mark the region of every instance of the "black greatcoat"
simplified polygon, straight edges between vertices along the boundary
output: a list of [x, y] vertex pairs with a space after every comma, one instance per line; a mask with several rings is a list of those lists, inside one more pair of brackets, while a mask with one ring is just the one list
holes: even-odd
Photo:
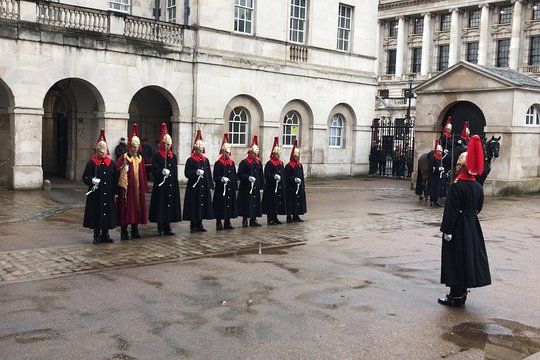
[[[264, 180], [262, 165], [258, 159], [252, 160], [250, 158], [246, 158], [239, 163], [238, 172], [239, 185], [237, 207], [239, 216], [252, 218], [262, 216], [260, 191], [264, 186], [265, 181]], [[250, 175], [256, 178], [253, 188], [250, 194], [251, 184], [248, 179]]]
[[[266, 164], [264, 170], [265, 184], [262, 202], [262, 212], [272, 217], [279, 215], [286, 215], [286, 203], [285, 184], [283, 161], [269, 160]], [[278, 182], [274, 177], [277, 173], [282, 179]], [[277, 184], [277, 190], [276, 187], [276, 182]]]
[[[230, 158], [226, 161], [222, 156], [214, 163], [214, 169], [213, 176], [215, 184], [215, 188], [213, 200], [213, 205], [214, 215], [216, 219], [228, 219], [237, 217], [237, 206], [236, 202], [237, 180], [236, 168], [234, 163]], [[220, 180], [224, 176], [230, 179], [226, 185], [227, 189], [224, 196], [223, 194], [225, 184]]]
[[[202, 156], [193, 155], [186, 160], [185, 171], [185, 176], [188, 180], [184, 201], [183, 220], [197, 221], [205, 219], [214, 219], [213, 213], [211, 191], [214, 187], [210, 165], [209, 161], [206, 157]], [[200, 179], [196, 172], [199, 168], [205, 172]]]
[[[152, 158], [152, 173], [154, 180], [151, 196], [149, 211], [149, 222], [166, 223], [177, 222], [181, 221], [180, 196], [177, 166], [177, 157], [170, 150], [166, 155], [166, 165], [165, 162], [165, 151], [155, 152]], [[170, 170], [170, 175], [160, 187], [159, 184], [163, 181], [164, 177], [162, 171], [165, 167]]]
[[439, 167], [443, 166], [442, 165], [442, 161], [433, 156], [429, 158], [429, 178], [428, 182], [430, 202], [435, 203], [433, 202], [438, 202], [441, 185], [441, 181]]
[[[307, 207], [305, 190], [304, 179], [304, 174], [302, 164], [290, 161], [285, 167], [284, 173], [286, 185], [287, 215], [298, 216], [307, 213]], [[295, 177], [301, 178], [301, 182], [299, 188], [295, 181]]]
[[118, 181], [118, 175], [115, 161], [108, 158], [104, 159], [99, 159], [95, 157], [88, 162], [83, 173], [82, 178], [83, 182], [88, 186], [88, 192], [93, 188], [92, 177], [98, 177], [101, 181], [97, 189], [89, 194], [86, 198], [86, 203], [84, 215], [83, 226], [92, 229], [114, 229], [118, 224], [117, 211], [116, 204], [114, 199]]
[[463, 288], [479, 287], [491, 284], [491, 280], [487, 254], [482, 230], [477, 215], [482, 209], [484, 196], [482, 186], [474, 180], [461, 180], [457, 178], [449, 189], [440, 230], [444, 233], [452, 235], [452, 240], [446, 242], [443, 238], [442, 251], [441, 282], [450, 287]]

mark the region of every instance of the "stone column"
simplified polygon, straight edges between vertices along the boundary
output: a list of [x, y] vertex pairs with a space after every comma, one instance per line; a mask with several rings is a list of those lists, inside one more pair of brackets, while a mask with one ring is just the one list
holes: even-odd
[[455, 64], [459, 59], [459, 49], [461, 41], [460, 36], [460, 31], [459, 10], [456, 8], [451, 10], [451, 24], [450, 35], [449, 54], [448, 65], [449, 67]]
[[98, 117], [98, 124], [99, 124], [96, 135], [94, 137], [94, 145], [97, 140], [99, 133], [100, 128], [105, 128], [105, 134], [111, 155], [111, 157], [114, 161], [115, 158], [114, 153], [114, 149], [119, 143], [121, 137], [128, 139], [131, 129], [128, 129], [129, 113], [105, 113], [102, 118], [99, 114]]
[[489, 12], [489, 4], [485, 3], [485, 4], [480, 5], [481, 9], [480, 30], [479, 40], [478, 59], [478, 65], [487, 65], [487, 61], [489, 48], [490, 35]]
[[10, 131], [11, 165], [8, 175], [8, 187], [15, 190], [40, 189], [43, 183], [42, 156], [42, 117], [44, 112], [42, 108], [14, 108], [10, 118]]
[[509, 69], [517, 70], [519, 65], [520, 45], [521, 36], [522, 30], [522, 0], [515, 0], [513, 10], [512, 28], [512, 32], [510, 44], [509, 65]]
[[420, 72], [422, 76], [427, 76], [431, 69], [431, 50], [433, 46], [432, 43], [431, 15], [430, 13], [429, 13], [423, 14], [424, 20], [424, 29], [422, 39], [422, 51], [421, 68]]
[[397, 39], [396, 60], [396, 64], [395, 77], [398, 78], [402, 76], [404, 67], [405, 57], [407, 47], [405, 35], [405, 22], [403, 17], [398, 17], [398, 34]]

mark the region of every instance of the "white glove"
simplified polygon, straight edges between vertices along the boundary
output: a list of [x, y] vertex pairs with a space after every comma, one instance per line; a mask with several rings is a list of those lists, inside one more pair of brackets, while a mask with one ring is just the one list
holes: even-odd
[[252, 176], [249, 176], [248, 180], [252, 183], [254, 183], [256, 180], [256, 178]]
[[300, 178], [296, 177], [295, 178], [295, 183], [300, 184], [302, 181]]
[[452, 235], [450, 234], [443, 234], [444, 240], [449, 241], [453, 240], [452, 239]]
[[445, 168], [441, 166], [440, 168], [439, 166], [439, 171], [441, 172], [445, 171]]
[[444, 152], [446, 154], [448, 154], [449, 150], [448, 152], [448, 149], [445, 149]]
[[274, 177], [275, 180], [281, 180], [281, 176], [279, 174], [275, 174]]
[[221, 176], [221, 182], [226, 183], [230, 181], [231, 180], [227, 177], [223, 176], [222, 178]]
[[204, 174], [204, 170], [200, 169], [197, 169], [196, 174], [199, 176], [203, 176]]
[[170, 172], [170, 170], [165, 168], [162, 170], [162, 175], [167, 176], [165, 177], [169, 176]]
[[129, 171], [129, 165], [127, 164], [125, 164], [123, 168], [124, 171], [127, 172]]
[[95, 177], [93, 178], [92, 179], [92, 184], [95, 185], [99, 185], [99, 184], [101, 180], [101, 179]]

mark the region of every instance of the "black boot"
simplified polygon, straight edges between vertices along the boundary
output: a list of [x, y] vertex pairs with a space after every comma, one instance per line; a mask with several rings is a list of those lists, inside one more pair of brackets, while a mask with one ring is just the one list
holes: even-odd
[[170, 223], [164, 223], [163, 227], [164, 233], [164, 235], [172, 236], [176, 235], [175, 234], [172, 230], [170, 226]]
[[157, 223], [158, 231], [158, 235], [160, 236], [164, 236], [164, 232], [162, 223]]
[[205, 232], [207, 231], [204, 227], [202, 223], [202, 219], [201, 221], [199, 221], [197, 226], [198, 226], [199, 233], [200, 232]]
[[274, 222], [278, 225], [283, 223], [277, 218], [277, 217], [276, 215], [274, 218]]
[[230, 219], [226, 219], [224, 222], [224, 229], [235, 229], [235, 227], [231, 225]]
[[93, 244], [99, 244], [101, 242], [100, 238], [99, 229], [94, 229], [93, 242]]
[[127, 225], [122, 225], [121, 228], [121, 240], [129, 240], [129, 236], [127, 228]]
[[221, 220], [217, 219], [216, 222], [216, 230], [223, 230], [224, 228], [222, 223]]
[[248, 227], [248, 222], [247, 217], [244, 217], [242, 221], [242, 227], [244, 228]]
[[193, 221], [191, 221], [190, 226], [190, 232], [193, 233], [200, 231], [198, 229], [197, 223]]
[[289, 223], [293, 223], [293, 219], [291, 215], [287, 215], [286, 222]]
[[275, 225], [277, 224], [273, 218], [273, 216], [272, 218], [269, 214], [267, 217], [267, 224], [270, 225]]
[[450, 293], [445, 296], [438, 299], [438, 303], [449, 306], [460, 307], [465, 304], [467, 298], [467, 294], [468, 292], [466, 288], [451, 288], [451, 289]]
[[250, 224], [248, 224], [252, 227], [256, 227], [263, 226], [257, 221], [256, 217], [254, 217], [250, 219]]
[[108, 230], [109, 229], [102, 229], [101, 240], [101, 242], [110, 243], [114, 243], [114, 241], [110, 236]]
[[303, 220], [298, 216], [294, 216], [293, 221], [296, 222], [304, 222], [304, 220]]
[[132, 224], [131, 227], [131, 237], [134, 239], [140, 239], [141, 237], [139, 233], [138, 226], [138, 224]]

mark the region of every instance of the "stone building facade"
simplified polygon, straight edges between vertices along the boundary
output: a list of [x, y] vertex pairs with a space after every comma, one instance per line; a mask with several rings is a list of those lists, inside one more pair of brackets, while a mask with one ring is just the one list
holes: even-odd
[[160, 11], [154, 10], [155, 1], [116, 0], [102, 1], [53, 1], [0, 0], [0, 131], [4, 140], [0, 144], [0, 182], [14, 189], [38, 189], [49, 174], [75, 180], [80, 178], [85, 164], [91, 156], [100, 128], [104, 127], [111, 152], [121, 136], [127, 136], [132, 123], [138, 122], [142, 137], [155, 144], [162, 122], [168, 123], [181, 168], [188, 157], [196, 130], [201, 129], [207, 148], [206, 153], [211, 160], [217, 158], [219, 144], [224, 132], [229, 132], [233, 141], [233, 157], [237, 162], [244, 157], [252, 136], [259, 135], [262, 160], [268, 156], [273, 137], [278, 135], [287, 158], [294, 138], [299, 140], [308, 176], [367, 174], [371, 122], [376, 91], [376, 37], [377, 1], [369, 0], [358, 6], [357, 2], [293, 0], [275, 2], [250, 0], [162, 1]]
[[[486, 191], [494, 194], [515, 187], [515, 192], [536, 191], [539, 173], [538, 169], [540, 122], [540, 100], [533, 79], [540, 79], [540, 1], [524, 0], [501, 1], [483, 0], [476, 1], [464, 0], [447, 1], [439, 0], [380, 0], [378, 16], [378, 86], [375, 107], [375, 119], [390, 120], [403, 118], [407, 110], [406, 92], [410, 85], [417, 90], [410, 111], [415, 126], [416, 138], [415, 157], [433, 147], [434, 139], [440, 135], [450, 109], [461, 109], [459, 113], [481, 113], [485, 123], [473, 122], [473, 133], [490, 136], [501, 136], [501, 157], [488, 179]], [[494, 76], [501, 89], [483, 88], [486, 79]], [[470, 120], [463, 117], [454, 119], [454, 133], [460, 134], [464, 121]], [[522, 74], [527, 86], [509, 79], [513, 71]], [[471, 77], [457, 75], [465, 72], [466, 67]], [[498, 114], [492, 113], [495, 108], [505, 111]], [[440, 96], [431, 91], [437, 87]], [[436, 86], [431, 79], [440, 79]], [[504, 110], [498, 104], [507, 104]], [[436, 106], [423, 106], [435, 102]], [[508, 70], [500, 72], [495, 69]], [[458, 69], [452, 68], [459, 64]]]

